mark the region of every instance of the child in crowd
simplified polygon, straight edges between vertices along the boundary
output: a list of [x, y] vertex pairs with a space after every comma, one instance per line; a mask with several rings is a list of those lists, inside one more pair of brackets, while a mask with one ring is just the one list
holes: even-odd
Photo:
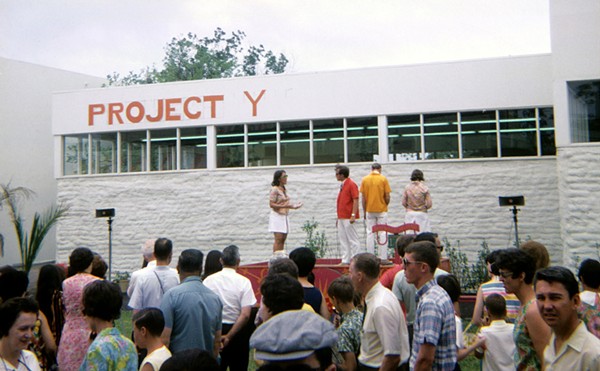
[[[503, 296], [499, 294], [490, 294], [485, 301], [485, 305], [490, 321], [489, 326], [482, 327], [479, 333], [480, 337], [485, 338], [485, 347], [476, 350], [475, 355], [479, 358], [483, 358], [482, 367], [482, 371], [492, 371], [515, 370], [515, 365], [513, 355], [516, 351], [513, 336], [514, 324], [506, 323], [506, 302]], [[490, 351], [485, 351], [485, 349], [490, 349]]]
[[165, 323], [163, 314], [161, 310], [156, 308], [145, 308], [134, 314], [132, 321], [135, 343], [139, 349], [147, 349], [147, 355], [140, 364], [139, 371], [158, 371], [164, 362], [171, 357], [171, 353], [167, 347], [163, 345], [160, 337], [163, 331]]
[[335, 362], [339, 365], [341, 370], [357, 370], [357, 359], [360, 349], [360, 334], [362, 327], [363, 313], [356, 309], [354, 303], [355, 293], [352, 282], [348, 276], [341, 276], [332, 281], [328, 289], [328, 294], [336, 310], [340, 314], [339, 326], [337, 330], [338, 337], [336, 349], [334, 352]]

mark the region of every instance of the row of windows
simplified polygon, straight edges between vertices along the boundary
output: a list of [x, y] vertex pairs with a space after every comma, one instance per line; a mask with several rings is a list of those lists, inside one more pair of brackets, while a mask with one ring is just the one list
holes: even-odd
[[[69, 175], [157, 171], [212, 168], [245, 167], [335, 163], [370, 162], [387, 153], [388, 161], [405, 161], [439, 159], [485, 158], [555, 155], [553, 107], [518, 109], [370, 117], [245, 124], [96, 134], [63, 136], [63, 175]], [[210, 150], [216, 163], [212, 166], [206, 162]], [[380, 132], [385, 140], [380, 141]]]

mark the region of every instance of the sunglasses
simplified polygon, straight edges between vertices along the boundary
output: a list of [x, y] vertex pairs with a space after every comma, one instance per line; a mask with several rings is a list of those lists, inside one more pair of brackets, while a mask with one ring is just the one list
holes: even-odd
[[404, 266], [408, 266], [412, 264], [426, 264], [426, 263], [419, 261], [415, 261], [413, 262], [409, 261], [405, 258], [403, 259], [402, 259]]

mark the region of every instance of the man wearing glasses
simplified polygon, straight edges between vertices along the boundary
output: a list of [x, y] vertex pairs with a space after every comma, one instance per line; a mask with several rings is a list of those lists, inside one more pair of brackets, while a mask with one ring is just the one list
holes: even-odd
[[444, 289], [439, 286], [434, 278], [434, 273], [440, 261], [440, 257], [435, 244], [429, 241], [411, 243], [406, 249], [403, 261], [405, 268], [404, 272], [407, 282], [416, 286], [417, 292], [417, 305], [414, 326], [414, 333], [410, 363], [410, 370], [454, 370], [457, 361], [456, 346], [456, 328], [452, 301]]

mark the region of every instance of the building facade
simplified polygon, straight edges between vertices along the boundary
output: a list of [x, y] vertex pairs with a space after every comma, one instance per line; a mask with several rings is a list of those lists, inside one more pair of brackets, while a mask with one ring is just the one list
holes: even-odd
[[[293, 199], [304, 201], [304, 208], [291, 212], [292, 229], [287, 241], [287, 250], [304, 244], [303, 224], [314, 218], [329, 239], [329, 257], [338, 256], [335, 228], [335, 199], [339, 187], [334, 176], [334, 165], [347, 163], [356, 182], [368, 174], [372, 161], [381, 162], [393, 188], [389, 223], [401, 225], [404, 214], [399, 198], [413, 168], [423, 169], [435, 203], [430, 215], [434, 230], [470, 254], [476, 254], [484, 240], [493, 248], [511, 247], [514, 236], [511, 211], [498, 206], [498, 196], [525, 195], [526, 203], [519, 213], [520, 238], [533, 238], [547, 245], [555, 262], [569, 264], [572, 256], [596, 256], [600, 203], [593, 195], [599, 185], [598, 90], [600, 72], [597, 22], [600, 12], [595, 2], [580, 0], [575, 8], [567, 1], [551, 1], [552, 54], [343, 71], [211, 80], [67, 92], [54, 95], [53, 123], [58, 199], [71, 205], [70, 215], [59, 223], [57, 259], [63, 261], [74, 247], [85, 245], [105, 254], [108, 243], [106, 220], [94, 217], [95, 208], [116, 208], [112, 237], [115, 271], [137, 268], [140, 244], [149, 237], [170, 237], [176, 249], [199, 248], [205, 252], [234, 243], [239, 245], [246, 263], [268, 259], [273, 239], [267, 231], [269, 189], [274, 170], [285, 169], [289, 176], [288, 190]], [[574, 27], [579, 30], [577, 43], [572, 40]], [[590, 22], [579, 25], [582, 13]]]

